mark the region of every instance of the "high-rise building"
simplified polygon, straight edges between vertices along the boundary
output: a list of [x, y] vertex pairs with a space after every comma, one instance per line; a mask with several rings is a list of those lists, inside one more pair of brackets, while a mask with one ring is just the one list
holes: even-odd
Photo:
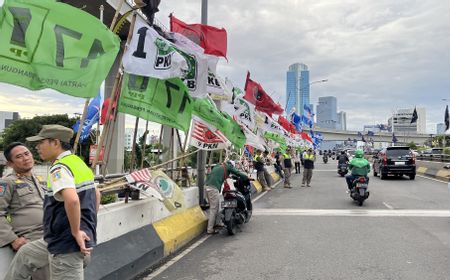
[[[134, 136], [134, 129], [132, 128], [125, 128], [125, 133], [124, 137], [125, 137], [124, 147], [126, 151], [131, 151], [132, 149], [133, 142]], [[141, 138], [144, 133], [144, 129], [140, 128], [139, 128], [137, 132], [137, 138], [136, 140], [138, 143], [140, 136]], [[148, 143], [148, 138], [147, 141]]]
[[285, 111], [289, 114], [294, 107], [298, 114], [303, 114], [304, 109], [304, 105], [310, 106], [309, 70], [307, 65], [300, 63], [296, 63], [289, 66], [289, 70], [287, 71], [286, 82], [286, 104]]
[[7, 127], [15, 121], [19, 119], [20, 117], [18, 112], [14, 112], [0, 111], [0, 132], [1, 132]]
[[440, 123], [436, 124], [436, 134], [445, 134], [445, 124], [443, 123]]
[[317, 126], [323, 128], [336, 129], [338, 121], [337, 108], [337, 101], [336, 97], [332, 96], [325, 97], [319, 97], [316, 112], [316, 122]]
[[346, 112], [342, 111], [337, 114], [337, 125], [336, 129], [343, 130], [347, 130], [346, 119]]
[[394, 133], [396, 132], [415, 133], [422, 134], [426, 134], [426, 108], [416, 108], [417, 113], [418, 117], [416, 122], [412, 123], [411, 122], [414, 110], [414, 108], [410, 108], [408, 109], [398, 109], [388, 121], [391, 126]]

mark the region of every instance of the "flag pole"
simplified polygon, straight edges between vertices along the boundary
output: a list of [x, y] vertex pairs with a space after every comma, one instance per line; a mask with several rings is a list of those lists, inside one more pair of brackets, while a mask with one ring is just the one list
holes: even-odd
[[143, 169], [144, 163], [145, 154], [146, 150], [146, 146], [148, 131], [148, 126], [149, 122], [147, 119], [146, 124], [146, 126], [144, 135], [143, 144], [144, 145], [143, 148], [141, 159], [141, 163], [140, 168]]
[[136, 142], [137, 134], [139, 123], [139, 117], [136, 117], [134, 132], [133, 139], [132, 149], [131, 153], [130, 168], [130, 172], [134, 171], [135, 154], [136, 152]]
[[[89, 105], [90, 98], [87, 98], [85, 102], [82, 118], [81, 118], [77, 133], [74, 144], [73, 149], [73, 154], [76, 154], [78, 146], [79, 140], [84, 123], [86, 117], [88, 105]], [[102, 5], [101, 4], [99, 8], [100, 12], [100, 20], [103, 24], [103, 18], [104, 6]], [[115, 20], [113, 20], [113, 23], [115, 23], [116, 18], [117, 20], [117, 15], [118, 11], [116, 11]], [[121, 4], [120, 2], [120, 7], [121, 7], [123, 3], [126, 0], [122, 0]]]
[[73, 147], [73, 154], [76, 154], [78, 146], [78, 144], [81, 133], [87, 113], [87, 109], [89, 104], [90, 98], [87, 98], [85, 102], [83, 113], [82, 115], [78, 129]]
[[[110, 120], [109, 120], [111, 113], [113, 104], [120, 94], [118, 90], [119, 85], [122, 77], [120, 69], [123, 67], [121, 62], [119, 67], [119, 71], [117, 72], [113, 88], [111, 97], [106, 116], [106, 120], [105, 127], [101, 135], [97, 148], [96, 154], [92, 163], [91, 168], [95, 168], [97, 164], [100, 152], [106, 135], [105, 131], [109, 130], [109, 126]], [[126, 51], [128, 45], [131, 40], [136, 19], [137, 15], [136, 11], [133, 11], [133, 15], [131, 21], [124, 52]], [[115, 23], [113, 19], [113, 22], [110, 27], [110, 31], [114, 27], [113, 23]], [[122, 62], [123, 53], [120, 59]], [[119, 12], [116, 10], [116, 14]], [[118, 91], [116, 95], [116, 91]]]

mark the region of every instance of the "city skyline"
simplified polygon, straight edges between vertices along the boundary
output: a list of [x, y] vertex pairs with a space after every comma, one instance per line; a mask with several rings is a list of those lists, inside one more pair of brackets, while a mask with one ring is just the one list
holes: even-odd
[[[243, 88], [247, 70], [252, 71], [252, 77], [259, 82], [275, 101], [285, 104], [286, 94], [286, 68], [297, 60], [305, 63], [311, 71], [310, 81], [329, 79], [326, 84], [311, 87], [310, 104], [316, 104], [319, 97], [333, 95], [340, 99], [340, 109], [347, 113], [347, 129], [360, 131], [365, 124], [385, 123], [388, 116], [399, 108], [424, 107], [427, 111], [427, 132], [435, 132], [437, 123], [443, 122], [445, 105], [450, 103], [442, 100], [448, 98], [450, 83], [446, 76], [450, 69], [448, 49], [450, 45], [450, 39], [445, 36], [450, 19], [446, 16], [450, 11], [450, 2], [423, 1], [411, 3], [407, 1], [351, 1], [308, 3], [293, 1], [273, 2], [266, 0], [250, 3], [232, 0], [225, 3], [208, 3], [208, 24], [228, 30], [228, 61], [221, 58], [217, 70], [222, 77], [228, 77], [236, 86]], [[31, 117], [37, 114], [78, 113], [82, 111], [84, 100], [46, 90], [34, 92], [0, 84], [0, 111], [18, 111], [22, 117]], [[180, 3], [173, 0], [166, 0], [160, 4], [156, 19], [167, 27], [170, 12], [187, 23], [200, 23], [201, 1], [187, 0]]]

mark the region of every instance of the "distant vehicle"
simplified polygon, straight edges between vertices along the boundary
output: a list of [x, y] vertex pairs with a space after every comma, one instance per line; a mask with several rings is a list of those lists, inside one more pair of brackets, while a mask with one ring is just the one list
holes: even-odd
[[381, 179], [386, 179], [388, 175], [392, 174], [398, 176], [408, 175], [411, 180], [414, 180], [416, 175], [416, 170], [415, 157], [411, 149], [407, 146], [394, 146], [382, 149], [378, 154], [373, 156], [373, 175], [376, 176], [379, 174]]
[[346, 151], [346, 152], [348, 156], [350, 162], [353, 158], [355, 154], [355, 150], [351, 149], [350, 149]]

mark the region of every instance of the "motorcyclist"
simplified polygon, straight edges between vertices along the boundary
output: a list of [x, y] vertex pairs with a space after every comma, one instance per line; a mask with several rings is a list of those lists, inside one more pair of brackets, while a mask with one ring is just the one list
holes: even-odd
[[339, 155], [337, 159], [338, 161], [338, 166], [342, 164], [347, 164], [349, 161], [349, 159], [346, 153], [344, 152], [346, 151], [341, 151], [341, 154]]
[[351, 174], [346, 176], [347, 186], [348, 184], [348, 189], [351, 190], [352, 188], [352, 183], [355, 179], [356, 178], [360, 176], [364, 176], [366, 180], [367, 184], [369, 181], [369, 177], [367, 176], [370, 171], [370, 163], [364, 158], [364, 154], [363, 150], [359, 149], [355, 150], [355, 154], [354, 158], [350, 161], [349, 166], [349, 170], [351, 170]]

